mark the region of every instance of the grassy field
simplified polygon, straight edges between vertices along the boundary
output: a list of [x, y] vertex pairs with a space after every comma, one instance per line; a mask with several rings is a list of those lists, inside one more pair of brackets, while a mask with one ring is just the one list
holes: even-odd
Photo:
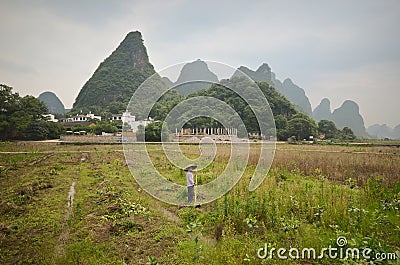
[[[268, 248], [314, 248], [318, 250], [330, 246], [336, 246], [336, 239], [340, 236], [347, 238], [347, 247], [372, 250], [371, 256], [376, 253], [395, 253], [397, 260], [370, 260], [371, 264], [400, 264], [400, 148], [393, 146], [367, 146], [295, 145], [279, 144], [271, 170], [261, 186], [255, 192], [249, 192], [247, 187], [258, 157], [256, 145], [252, 148], [250, 159], [244, 175], [236, 186], [225, 196], [200, 208], [171, 206], [156, 200], [142, 190], [131, 175], [125, 161], [121, 145], [67, 145], [23, 142], [19, 143], [1, 143], [0, 148], [0, 264], [282, 264], [369, 264], [365, 259], [330, 259], [326, 256], [322, 259], [279, 259], [276, 255], [271, 259], [259, 259], [256, 252], [267, 244]], [[179, 184], [185, 184], [184, 172], [171, 165], [163, 154], [161, 145], [150, 145], [149, 151], [155, 166], [167, 178]], [[224, 168], [229, 154], [227, 145], [220, 145], [214, 163], [198, 173], [200, 184], [212, 181]], [[193, 158], [200, 154], [197, 145], [186, 145], [181, 148], [186, 155]]]

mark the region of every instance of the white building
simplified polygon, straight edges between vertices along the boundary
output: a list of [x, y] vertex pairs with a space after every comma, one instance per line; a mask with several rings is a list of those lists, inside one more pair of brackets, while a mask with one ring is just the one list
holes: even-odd
[[62, 119], [61, 122], [82, 122], [89, 121], [91, 118], [92, 120], [96, 119], [100, 121], [102, 117], [101, 116], [97, 116], [91, 113], [85, 115], [83, 114], [78, 114], [69, 118]]
[[123, 123], [128, 125], [131, 129], [134, 133], [135, 132], [138, 130], [138, 126], [141, 125], [145, 127], [148, 124], [154, 121], [154, 120], [149, 117], [149, 119], [142, 120], [136, 121], [136, 117], [133, 115], [128, 111], [127, 111], [122, 114], [122, 119]]
[[58, 119], [55, 119], [55, 116], [52, 114], [47, 114], [43, 115], [43, 117], [47, 117], [48, 119], [46, 120], [53, 122], [58, 122]]
[[92, 119], [96, 119], [101, 121], [102, 117], [101, 116], [97, 116], [93, 114], [91, 112], [85, 116], [88, 118], [89, 120], [89, 118]]
[[122, 116], [124, 115], [121, 114], [112, 114], [112, 118], [111, 116], [110, 121], [115, 121], [122, 120]]

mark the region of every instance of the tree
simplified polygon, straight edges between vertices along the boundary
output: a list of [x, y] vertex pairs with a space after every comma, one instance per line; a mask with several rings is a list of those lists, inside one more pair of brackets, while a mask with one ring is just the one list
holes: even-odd
[[356, 137], [354, 133], [351, 128], [347, 127], [344, 127], [342, 130], [342, 139], [345, 141], [351, 141], [356, 139]]
[[106, 109], [107, 109], [107, 111], [113, 114], [117, 114], [122, 113], [125, 109], [126, 111], [127, 104], [122, 103], [124, 102], [118, 102], [114, 101], [110, 103], [109, 103]]
[[290, 136], [287, 130], [288, 124], [287, 118], [284, 115], [280, 114], [275, 116], [275, 122], [277, 138], [281, 140], [285, 140]]
[[52, 122], [46, 122], [47, 124], [48, 130], [48, 134], [46, 138], [49, 139], [56, 139], [60, 137], [60, 135], [64, 134], [65, 132], [65, 127], [58, 123]]
[[151, 122], [153, 123], [149, 123], [145, 128], [145, 141], [152, 142], [161, 142], [161, 138], [162, 122]]
[[27, 131], [27, 133], [25, 138], [28, 140], [46, 140], [49, 133], [49, 128], [46, 121], [41, 120], [30, 123], [27, 127], [26, 133]]
[[318, 124], [318, 132], [322, 134], [325, 134], [325, 138], [327, 139], [340, 138], [340, 132], [333, 121], [325, 120], [321, 120]]
[[0, 87], [0, 135], [2, 140], [42, 140], [50, 137], [53, 138], [58, 137], [62, 131], [58, 126], [51, 123], [53, 122], [46, 121], [44, 114], [48, 113], [48, 110], [45, 104], [33, 96], [20, 97], [18, 93], [13, 93], [11, 87], [1, 84]]
[[117, 132], [118, 128], [110, 123], [111, 122], [105, 121], [101, 121], [95, 125], [93, 131], [96, 135], [101, 135], [103, 132], [108, 133], [113, 133]]
[[10, 122], [11, 115], [18, 110], [18, 101], [20, 97], [19, 97], [18, 93], [12, 93], [12, 88], [6, 85], [2, 84], [0, 86], [0, 130], [2, 139], [5, 140], [9, 139], [9, 135], [12, 131], [14, 123], [13, 125], [11, 121]]
[[310, 135], [311, 136], [315, 136], [317, 132], [317, 126], [315, 121], [310, 118], [307, 115], [300, 113], [297, 116], [292, 119], [288, 121], [288, 131], [289, 135], [295, 136], [297, 140], [308, 139]]
[[[240, 118], [244, 123], [246, 128], [238, 128], [239, 136], [246, 136], [245, 132], [246, 130], [250, 133], [260, 133], [260, 128], [258, 122], [264, 122], [257, 120], [252, 109], [239, 95], [226, 87], [234, 87], [239, 90], [245, 92], [250, 84], [246, 78], [235, 77], [228, 80], [223, 80], [222, 85], [214, 84], [209, 88], [192, 94], [187, 97], [204, 96], [213, 97], [225, 102], [233, 108], [238, 114]], [[288, 133], [287, 122], [295, 117], [299, 113], [291, 103], [274, 88], [265, 82], [256, 83], [267, 99], [275, 119], [277, 137], [281, 140], [286, 140], [290, 136]], [[261, 117], [265, 118], [266, 128], [272, 127], [269, 123], [269, 117]], [[197, 124], [197, 127], [211, 127], [210, 124]], [[248, 97], [257, 102], [257, 98], [253, 98], [253, 95], [247, 94]], [[310, 119], [309, 117], [305, 115], [306, 119]], [[208, 120], [202, 120], [205, 122]]]

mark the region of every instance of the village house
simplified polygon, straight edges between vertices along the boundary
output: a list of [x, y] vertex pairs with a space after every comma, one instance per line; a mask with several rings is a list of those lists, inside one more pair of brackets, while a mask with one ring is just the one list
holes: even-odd
[[55, 118], [55, 115], [51, 114], [46, 114], [42, 116], [48, 119], [46, 120], [48, 121], [57, 123], [55, 122], [58, 122], [58, 119]]
[[[121, 118], [123, 122], [123, 124], [127, 125], [133, 131], [131, 132], [135, 132], [138, 130], [138, 126], [142, 125], [143, 126], [145, 127], [148, 124], [152, 122], [154, 122], [154, 121], [150, 116], [148, 119], [140, 120], [136, 120], [136, 117], [129, 112], [128, 110], [121, 115]], [[115, 118], [120, 118], [117, 116], [115, 116]]]
[[90, 113], [85, 115], [83, 114], [76, 115], [71, 117], [65, 118], [60, 119], [59, 122], [64, 123], [77, 123], [86, 122], [92, 120], [97, 120], [101, 121], [102, 117], [101, 116], [97, 116], [93, 114], [90, 111]]

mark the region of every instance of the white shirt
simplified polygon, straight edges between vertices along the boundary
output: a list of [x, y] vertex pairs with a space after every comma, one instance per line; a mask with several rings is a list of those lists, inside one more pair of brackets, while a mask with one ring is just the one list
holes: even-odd
[[193, 186], [194, 184], [194, 177], [192, 172], [188, 171], [186, 175], [187, 186], [190, 187], [188, 186]]

